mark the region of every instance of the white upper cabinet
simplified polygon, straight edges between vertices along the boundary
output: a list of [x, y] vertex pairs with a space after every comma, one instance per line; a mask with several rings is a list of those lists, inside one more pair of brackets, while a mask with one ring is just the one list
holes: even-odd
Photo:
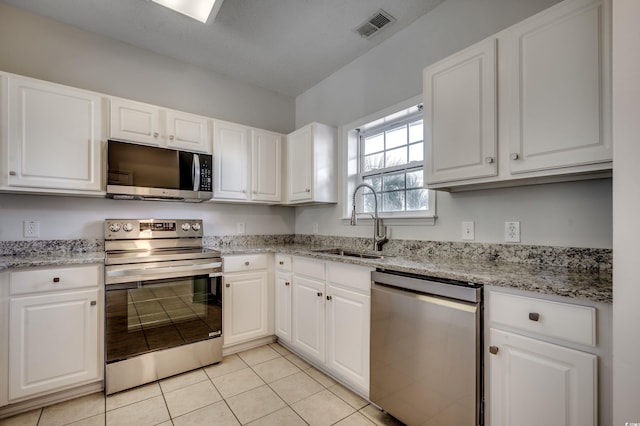
[[110, 115], [110, 138], [136, 142], [152, 145], [192, 151], [211, 153], [211, 143], [209, 127], [209, 119], [192, 114], [161, 108], [153, 105], [117, 98], [111, 98]]
[[478, 187], [488, 187], [601, 177], [610, 173], [612, 162], [610, 91], [610, 0], [566, 0], [459, 53], [426, 68], [424, 74], [425, 116], [425, 181], [430, 188], [451, 190]]
[[518, 173], [612, 161], [612, 148], [609, 127], [609, 53], [607, 36], [609, 17], [603, 1], [583, 0], [573, 0], [562, 4], [506, 31], [501, 38], [501, 58], [506, 79], [505, 92], [504, 115], [509, 124], [510, 167], [511, 173]]
[[433, 183], [497, 175], [497, 137], [496, 104], [497, 89], [496, 39], [492, 38], [426, 68], [424, 72], [424, 84], [425, 98], [424, 109], [426, 125], [425, 130], [425, 182]]
[[12, 75], [8, 75], [3, 81], [3, 102], [8, 112], [2, 115], [7, 127], [5, 147], [8, 159], [8, 170], [3, 174], [9, 187], [43, 189], [53, 192], [73, 193], [80, 192], [101, 192], [102, 186], [101, 148], [103, 136], [102, 98], [97, 94], [52, 83]]
[[336, 128], [317, 123], [312, 123], [288, 135], [287, 140], [287, 200], [289, 204], [306, 203], [337, 203], [336, 155], [337, 145]]
[[218, 199], [242, 200], [249, 201], [249, 152], [248, 147], [249, 139], [249, 127], [217, 120], [214, 123], [214, 190], [213, 198]]
[[213, 199], [220, 200], [265, 203], [273, 204], [282, 202], [281, 191], [282, 135], [233, 123], [216, 120], [214, 124], [214, 157], [215, 167], [214, 192]]

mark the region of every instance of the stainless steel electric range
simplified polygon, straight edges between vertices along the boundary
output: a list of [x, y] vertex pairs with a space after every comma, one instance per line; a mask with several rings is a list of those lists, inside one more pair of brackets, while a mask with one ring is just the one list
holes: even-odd
[[203, 225], [201, 220], [131, 219], [110, 219], [105, 222], [106, 357], [106, 393], [110, 394], [196, 368], [222, 361], [222, 266], [220, 252], [202, 247]]

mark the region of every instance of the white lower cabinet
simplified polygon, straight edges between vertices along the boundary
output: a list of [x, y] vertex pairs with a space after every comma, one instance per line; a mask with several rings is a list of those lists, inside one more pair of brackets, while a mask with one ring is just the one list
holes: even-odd
[[333, 375], [364, 395], [369, 395], [369, 340], [370, 318], [370, 274], [372, 269], [365, 267], [298, 257], [293, 257], [293, 270], [292, 317], [291, 325], [292, 333], [291, 346], [307, 359], [325, 367]]
[[271, 295], [267, 265], [267, 254], [251, 255], [227, 256], [224, 259], [223, 330], [224, 347], [246, 342], [273, 334], [273, 327], [270, 320], [270, 305]]
[[10, 287], [9, 310], [9, 339], [8, 364], [9, 368], [8, 395], [9, 402], [16, 402], [27, 398], [98, 381], [103, 378], [103, 291], [101, 287], [102, 268], [96, 265], [79, 267], [55, 268], [19, 271], [9, 274]]
[[[497, 292], [487, 292], [489, 330], [485, 353], [485, 366], [489, 367], [488, 399], [490, 426], [516, 425], [521, 426], [547, 425], [566, 426], [598, 425], [598, 358], [595, 346], [595, 308]], [[576, 336], [583, 336], [578, 346]], [[585, 350], [576, 350], [580, 346]]]

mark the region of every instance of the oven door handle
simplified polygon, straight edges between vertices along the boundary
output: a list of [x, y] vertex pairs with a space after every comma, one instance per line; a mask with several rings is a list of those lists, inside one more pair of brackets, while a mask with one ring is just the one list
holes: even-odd
[[106, 283], [123, 282], [123, 280], [145, 280], [150, 280], [168, 278], [174, 278], [180, 276], [188, 277], [206, 274], [211, 277], [221, 276], [220, 272], [212, 270], [221, 268], [222, 262], [216, 262], [214, 263], [189, 265], [171, 266], [148, 268], [124, 269], [112, 269], [108, 268], [106, 272]]

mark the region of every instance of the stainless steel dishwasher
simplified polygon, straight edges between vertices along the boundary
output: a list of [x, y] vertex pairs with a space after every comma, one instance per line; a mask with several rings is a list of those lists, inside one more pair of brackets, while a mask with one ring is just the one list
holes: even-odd
[[372, 271], [371, 313], [370, 398], [373, 403], [407, 425], [474, 426], [483, 424], [482, 401], [482, 286], [451, 280], [444, 280], [390, 271]]

